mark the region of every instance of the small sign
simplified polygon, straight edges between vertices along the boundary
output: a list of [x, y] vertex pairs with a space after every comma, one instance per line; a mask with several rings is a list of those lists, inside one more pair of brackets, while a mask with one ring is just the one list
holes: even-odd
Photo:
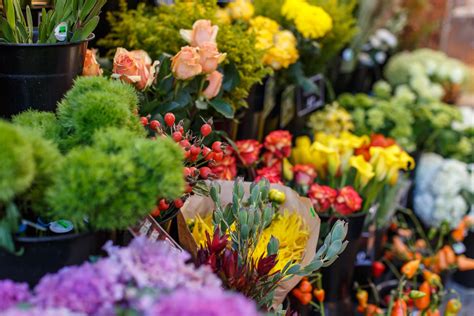
[[302, 88], [299, 88], [297, 94], [297, 103], [296, 101], [297, 109], [297, 114], [300, 118], [314, 111], [319, 108], [323, 107], [325, 103], [325, 94], [324, 89], [325, 87], [324, 82], [324, 78], [322, 74], [318, 74], [310, 78], [309, 79], [317, 86], [319, 91], [316, 93], [309, 93], [305, 92]]
[[175, 248], [181, 251], [183, 250], [173, 239], [160, 225], [151, 215], [147, 215], [144, 219], [139, 222], [135, 227], [129, 228], [130, 233], [135, 237], [142, 236], [146, 236], [149, 240], [154, 241], [160, 240], [161, 241], [165, 241]]
[[58, 24], [54, 30], [55, 37], [58, 41], [62, 42], [66, 40], [67, 38], [68, 26], [66, 22], [62, 22]]

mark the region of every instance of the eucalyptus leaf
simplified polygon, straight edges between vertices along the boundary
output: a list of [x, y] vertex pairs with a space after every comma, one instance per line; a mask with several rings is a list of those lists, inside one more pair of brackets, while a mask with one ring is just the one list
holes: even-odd
[[295, 264], [289, 268], [287, 272], [287, 275], [292, 275], [298, 273], [300, 271], [301, 267], [299, 264]]
[[338, 240], [337, 240], [330, 245], [326, 253], [326, 258], [328, 258], [328, 259], [338, 255], [339, 254], [342, 247], [342, 241]]
[[336, 256], [323, 263], [323, 267], [327, 267], [333, 264], [339, 257], [340, 256]]

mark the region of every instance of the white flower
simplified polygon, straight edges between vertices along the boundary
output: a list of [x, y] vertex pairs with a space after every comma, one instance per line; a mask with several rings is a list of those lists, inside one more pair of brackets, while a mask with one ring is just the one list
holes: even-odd
[[438, 197], [435, 201], [435, 205], [431, 220], [431, 226], [435, 226], [439, 225], [443, 222], [448, 222], [451, 228], [456, 228], [459, 224], [461, 220], [465, 215], [468, 210], [468, 206], [466, 202], [463, 197], [458, 195], [453, 198], [442, 197]]
[[467, 165], [460, 161], [452, 159], [446, 159], [436, 174], [432, 179], [430, 188], [434, 195], [439, 196], [454, 196], [460, 193], [461, 190], [465, 187], [469, 177], [467, 170]]
[[397, 40], [396, 36], [391, 32], [388, 30], [384, 28], [381, 28], [376, 31], [375, 36], [377, 37], [384, 43], [389, 47], [392, 48], [396, 47], [398, 43]]
[[469, 128], [474, 128], [474, 109], [468, 106], [462, 106], [464, 107], [459, 107], [459, 110], [461, 113], [463, 121], [462, 122], [454, 121], [452, 125], [452, 128], [457, 131], [463, 131]]

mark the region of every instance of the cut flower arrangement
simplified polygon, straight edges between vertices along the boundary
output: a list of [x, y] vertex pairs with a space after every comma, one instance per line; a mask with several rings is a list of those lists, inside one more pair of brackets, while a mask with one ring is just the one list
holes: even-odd
[[[257, 302], [258, 306], [264, 310], [278, 307], [287, 293], [298, 281], [293, 281], [289, 289], [281, 288], [282, 284], [294, 277], [307, 275], [320, 268], [331, 264], [344, 249], [347, 244], [344, 240], [348, 227], [341, 221], [337, 222], [326, 238], [323, 245], [316, 253], [316, 240], [307, 241], [307, 231], [298, 232], [298, 227], [293, 227], [293, 236], [286, 236], [279, 240], [272, 233], [281, 221], [291, 220], [302, 229], [309, 224], [302, 219], [311, 214], [301, 214], [302, 211], [309, 212], [309, 208], [295, 201], [293, 205], [304, 208], [292, 210], [292, 215], [287, 215], [280, 205], [285, 202], [285, 194], [277, 189], [270, 189], [269, 181], [263, 180], [249, 185], [236, 180], [231, 197], [221, 195], [221, 186], [216, 183], [211, 186], [210, 193], [216, 210], [212, 211], [201, 209], [212, 205], [203, 200], [201, 206], [192, 201], [184, 207], [183, 212], [186, 216], [199, 246], [196, 256], [197, 264], [210, 265], [213, 270], [223, 281], [225, 287], [236, 290]], [[207, 219], [207, 214], [212, 214], [212, 225], [205, 227], [201, 217], [197, 216], [199, 210], [203, 211], [202, 215]], [[305, 243], [311, 243], [314, 247], [299, 252], [304, 258], [289, 252], [308, 247]], [[295, 243], [298, 239], [302, 244], [293, 245], [282, 243], [291, 240]], [[311, 239], [317, 238], [317, 231], [312, 231]], [[230, 188], [229, 183], [224, 182], [226, 193]], [[222, 200], [233, 201], [227, 205]], [[245, 186], [250, 190], [246, 195]], [[286, 188], [288, 195], [292, 191]], [[292, 198], [298, 195], [292, 194]]]

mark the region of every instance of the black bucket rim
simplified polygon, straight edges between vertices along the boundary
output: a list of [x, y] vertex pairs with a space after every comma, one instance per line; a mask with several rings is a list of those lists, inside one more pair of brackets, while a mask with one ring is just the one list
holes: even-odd
[[27, 243], [36, 243], [51, 242], [68, 240], [78, 238], [89, 235], [97, 233], [98, 232], [89, 231], [88, 232], [84, 232], [78, 233], [54, 235], [50, 236], [28, 237], [14, 237], [14, 240], [18, 242]]
[[330, 215], [327, 213], [320, 213], [316, 212], [317, 215], [321, 218], [327, 218], [325, 219], [331, 218], [344, 220], [352, 218], [359, 218], [364, 216], [368, 214], [367, 213], [366, 211], [358, 211], [346, 216], [347, 215], [342, 215], [335, 213], [334, 213]]
[[0, 42], [0, 47], [4, 46], [5, 47], [29, 47], [33, 48], [40, 47], [58, 47], [75, 46], [79, 45], [85, 42], [89, 42], [93, 40], [95, 38], [95, 34], [91, 33], [86, 39], [79, 41], [69, 42], [47, 43], [16, 43]]

